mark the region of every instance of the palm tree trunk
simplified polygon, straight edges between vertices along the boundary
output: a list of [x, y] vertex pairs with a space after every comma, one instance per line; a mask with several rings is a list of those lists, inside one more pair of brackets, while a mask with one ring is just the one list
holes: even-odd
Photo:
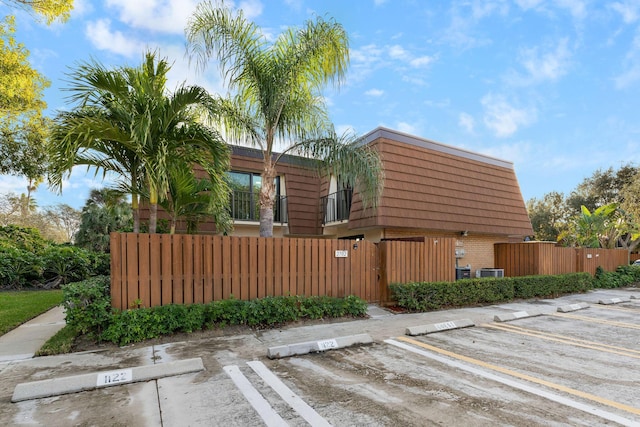
[[132, 194], [132, 203], [133, 225], [133, 232], [135, 233], [139, 233], [140, 227], [140, 217], [139, 206], [138, 195], [136, 194]]
[[133, 233], [139, 233], [140, 227], [139, 197], [137, 193], [135, 192], [137, 188], [138, 183], [137, 182], [137, 174], [135, 170], [132, 173], [131, 180], [132, 202], [133, 226]]
[[157, 222], [157, 209], [158, 205], [157, 200], [157, 195], [155, 189], [150, 189], [150, 196], [149, 201], [150, 205], [149, 226], [149, 234], [156, 234]]
[[275, 168], [271, 161], [271, 158], [265, 158], [264, 167], [264, 171], [262, 177], [262, 181], [259, 199], [260, 205], [260, 237], [273, 237], [273, 209], [275, 198], [275, 177], [276, 173]]

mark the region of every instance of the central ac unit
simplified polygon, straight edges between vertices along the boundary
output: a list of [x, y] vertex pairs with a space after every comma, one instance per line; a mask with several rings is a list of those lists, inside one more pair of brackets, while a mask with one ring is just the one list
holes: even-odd
[[504, 277], [504, 269], [483, 268], [478, 270], [476, 276], [479, 277]]

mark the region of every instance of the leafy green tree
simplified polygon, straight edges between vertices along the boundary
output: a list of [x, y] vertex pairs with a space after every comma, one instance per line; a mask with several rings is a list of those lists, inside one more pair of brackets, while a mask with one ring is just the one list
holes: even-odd
[[557, 241], [562, 231], [567, 228], [569, 216], [565, 205], [564, 194], [556, 192], [551, 192], [544, 195], [541, 200], [534, 198], [527, 201], [527, 209], [535, 235], [535, 239], [541, 241]]
[[[28, 179], [27, 198], [31, 198], [31, 193], [42, 180], [46, 172], [46, 152], [43, 147], [49, 121], [41, 115], [47, 104], [43, 101], [43, 92], [51, 83], [29, 64], [29, 52], [24, 45], [15, 39], [15, 17], [8, 12], [0, 23], [0, 160], [0, 173], [24, 176]], [[73, 7], [73, 0], [1, 0], [0, 5], [0, 12], [4, 7], [10, 10], [18, 8], [33, 14], [38, 20], [42, 19], [48, 25], [58, 20], [63, 22], [67, 20]]]
[[9, 7], [20, 8], [27, 11], [44, 20], [48, 25], [57, 20], [64, 22], [69, 18], [71, 10], [73, 9], [73, 0], [1, 0], [0, 3], [4, 4]]
[[[207, 1], [199, 4], [186, 29], [189, 54], [203, 67], [213, 56], [219, 61], [220, 70], [233, 97], [221, 103], [224, 107], [221, 112], [225, 130], [230, 137], [238, 141], [247, 141], [259, 147], [263, 158], [262, 185], [259, 198], [260, 208], [260, 235], [270, 237], [273, 233], [273, 209], [276, 192], [275, 186], [276, 166], [281, 156], [288, 152], [305, 155], [320, 160], [325, 172], [336, 174], [358, 191], [365, 206], [377, 204], [383, 181], [382, 167], [378, 154], [355, 141], [338, 138], [330, 121], [320, 91], [327, 83], [334, 82], [338, 86], [345, 76], [349, 60], [348, 37], [343, 27], [334, 21], [320, 18], [307, 22], [303, 28], [288, 28], [271, 44], [258, 26], [244, 18], [242, 10], [235, 12], [226, 7], [224, 3]], [[274, 148], [277, 142], [286, 146], [279, 156], [274, 158]]]
[[194, 235], [197, 231], [198, 225], [205, 217], [214, 217], [216, 224], [216, 230], [221, 233], [229, 232], [232, 226], [232, 221], [229, 215], [227, 203], [225, 200], [209, 197], [212, 185], [209, 179], [199, 179], [195, 176], [193, 168], [189, 164], [179, 163], [172, 165], [170, 170], [169, 197], [159, 203], [170, 216], [170, 234], [174, 234], [176, 230], [176, 223], [180, 217], [187, 222], [187, 232]]
[[74, 240], [76, 246], [96, 252], [109, 252], [110, 233], [116, 231], [127, 231], [131, 229], [132, 223], [132, 218], [131, 207], [122, 195], [109, 189], [102, 189], [98, 190], [94, 189], [91, 193], [82, 210], [79, 227]]
[[569, 231], [568, 236], [575, 245], [583, 247], [612, 249], [617, 247], [624, 236], [634, 232], [625, 215], [616, 203], [612, 203], [599, 207], [592, 212], [585, 206], [581, 206], [581, 214], [575, 217], [572, 226]]
[[121, 185], [131, 193], [133, 210], [137, 212], [138, 196], [142, 193], [147, 195], [150, 207], [149, 233], [156, 233], [158, 202], [167, 198], [170, 182], [170, 165], [178, 163], [201, 166], [211, 182], [210, 197], [226, 201], [228, 190], [224, 177], [229, 164], [228, 148], [218, 133], [203, 125], [200, 120], [217, 112], [218, 105], [204, 89], [198, 86], [181, 86], [172, 94], [167, 94], [166, 77], [170, 67], [165, 58], [157, 61], [155, 53], [147, 52], [141, 67], [127, 67], [110, 70], [95, 62], [83, 64], [71, 75], [70, 100], [78, 105], [73, 111], [61, 113], [56, 119], [50, 147], [52, 168], [49, 181], [60, 189], [62, 179], [75, 165], [82, 164], [93, 166], [104, 172], [115, 172], [123, 178]]
[[583, 205], [592, 211], [599, 207], [613, 203], [622, 203], [621, 190], [630, 183], [638, 171], [638, 168], [630, 165], [625, 165], [616, 171], [611, 167], [606, 170], [597, 170], [592, 176], [585, 178], [567, 198], [566, 203], [569, 210], [574, 213], [579, 214]]

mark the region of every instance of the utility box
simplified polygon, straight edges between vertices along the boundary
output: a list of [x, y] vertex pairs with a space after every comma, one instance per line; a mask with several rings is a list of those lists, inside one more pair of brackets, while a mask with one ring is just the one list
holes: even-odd
[[471, 278], [471, 268], [467, 267], [456, 267], [456, 280], [467, 279]]

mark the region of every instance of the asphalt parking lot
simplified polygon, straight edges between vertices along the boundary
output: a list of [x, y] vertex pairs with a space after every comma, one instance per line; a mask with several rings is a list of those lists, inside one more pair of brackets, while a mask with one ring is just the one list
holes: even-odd
[[[387, 312], [366, 320], [212, 337], [154, 346], [133, 346], [112, 351], [39, 358], [23, 362], [0, 364], [0, 422], [6, 425], [91, 425], [208, 426], [287, 425], [386, 426], [390, 425], [561, 426], [640, 425], [640, 395], [636, 389], [640, 379], [640, 298], [639, 290], [632, 288], [569, 296], [552, 300], [539, 300], [421, 314], [394, 315]], [[76, 393], [10, 403], [17, 383], [182, 360], [200, 357], [204, 371]], [[374, 343], [273, 360], [266, 357], [268, 347], [310, 340], [323, 340], [356, 333], [370, 333]], [[425, 324], [437, 325], [442, 331], [418, 336], [405, 336], [406, 328]], [[446, 326], [467, 318], [476, 326], [448, 330]], [[557, 308], [583, 303], [587, 307], [560, 313]], [[508, 315], [519, 313], [513, 321], [495, 322], [496, 315]]]

